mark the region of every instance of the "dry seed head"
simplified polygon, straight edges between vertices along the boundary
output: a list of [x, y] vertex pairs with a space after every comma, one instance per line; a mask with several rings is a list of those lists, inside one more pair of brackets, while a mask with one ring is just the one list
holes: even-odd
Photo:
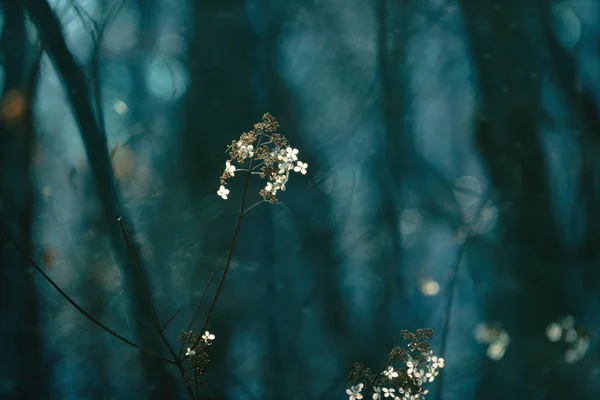
[[[275, 132], [279, 126], [275, 118], [267, 113], [262, 117], [262, 122], [255, 124], [253, 129], [249, 132], [244, 132], [238, 140], [234, 140], [229, 148], [229, 158], [226, 162], [224, 171], [220, 178], [221, 186], [216, 194], [226, 200], [229, 191], [225, 186], [228, 179], [234, 176], [239, 167], [232, 164], [235, 159], [240, 165], [240, 170], [255, 174], [267, 181], [266, 186], [258, 192], [265, 202], [278, 203], [276, 196], [278, 190], [285, 191], [290, 172], [298, 172], [304, 175], [309, 165], [298, 160], [298, 149], [292, 148], [286, 138]], [[248, 159], [252, 160], [246, 168], [241, 165]]]

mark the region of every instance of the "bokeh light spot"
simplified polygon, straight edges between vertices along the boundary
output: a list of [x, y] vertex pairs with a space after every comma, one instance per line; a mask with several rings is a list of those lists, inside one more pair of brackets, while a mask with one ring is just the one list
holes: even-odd
[[155, 58], [147, 67], [146, 78], [148, 89], [152, 94], [158, 98], [165, 100], [173, 100], [182, 96], [187, 90], [190, 80], [188, 71], [183, 64], [174, 58], [168, 59], [159, 59]]

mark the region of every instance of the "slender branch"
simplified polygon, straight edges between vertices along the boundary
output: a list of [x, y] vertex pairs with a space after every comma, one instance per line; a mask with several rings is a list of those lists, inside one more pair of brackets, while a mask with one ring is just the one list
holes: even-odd
[[[242, 168], [238, 168], [234, 171], [236, 172], [240, 172], [239, 171], [243, 172], [247, 172], [249, 170], [247, 169]], [[250, 172], [254, 175], [259, 175], [262, 173], [260, 172], [254, 171]]]
[[[212, 280], [214, 276], [220, 267], [224, 259], [230, 252], [226, 251], [221, 258], [211, 274], [202, 294], [196, 305], [194, 313], [186, 331], [190, 331], [199, 311], [200, 306], [206, 294]], [[183, 353], [184, 343], [182, 343], [179, 352], [179, 358], [181, 358]]]
[[[61, 30], [61, 23], [46, 0], [21, 0], [25, 7], [32, 21], [36, 26], [45, 49], [65, 87], [75, 119], [79, 126], [86, 151], [92, 169], [97, 190], [101, 200], [104, 215], [108, 220], [123, 214], [119, 190], [115, 182], [107, 147], [106, 135], [100, 128], [96, 120], [90, 98], [90, 92], [85, 75], [70, 51]], [[138, 299], [144, 295], [128, 269], [123, 269], [126, 286], [132, 289], [134, 295], [131, 300], [132, 311], [137, 312], [141, 310]], [[123, 261], [128, 258], [121, 243], [118, 239], [118, 229], [111, 226], [110, 235], [119, 258]], [[146, 372], [150, 373], [159, 372], [162, 368], [152, 364]], [[140, 332], [140, 327], [135, 325], [136, 334]]]
[[[118, 220], [121, 231], [122, 232], [127, 249], [131, 258], [131, 262], [135, 269], [143, 289], [145, 293], [154, 318], [155, 326], [155, 330], [167, 348], [174, 360], [174, 363], [177, 367], [182, 378], [185, 382], [185, 370], [182, 364], [182, 360], [178, 357], [173, 348], [164, 334], [164, 330], [161, 329], [161, 324], [156, 311], [149, 288], [136, 259], [134, 252], [129, 240], [121, 216]], [[192, 400], [196, 398], [192, 392], [188, 385], [186, 385], [189, 395]]]
[[265, 200], [264, 199], [257, 202], [245, 210], [243, 214], [244, 216], [253, 208], [267, 201]]
[[139, 321], [143, 324], [155, 331], [156, 331], [156, 330], [155, 326], [145, 321], [140, 319]]
[[106, 29], [114, 20], [125, 4], [125, 0], [120, 0], [118, 4], [113, 9], [105, 19], [98, 29], [96, 29], [96, 35], [93, 46], [93, 50], [91, 64], [91, 77], [93, 85], [94, 99], [96, 106], [96, 110], [99, 128], [102, 132], [105, 132], [105, 122], [103, 109], [101, 88], [100, 81], [100, 59], [102, 48], [102, 42]]
[[27, 259], [30, 264], [42, 275], [44, 279], [54, 287], [59, 293], [64, 298], [78, 311], [95, 324], [113, 336], [125, 343], [167, 363], [172, 364], [176, 364], [176, 360], [169, 359], [151, 350], [145, 348], [127, 339], [102, 323], [85, 310], [59, 287], [30, 256], [26, 254], [16, 242], [2, 231], [0, 231], [0, 235], [13, 245], [22, 256]]
[[150, 292], [149, 288], [145, 280], [141, 270], [137, 262], [134, 252], [127, 235], [125, 229], [121, 216], [120, 218], [119, 216], [118, 221], [127, 249], [131, 259], [131, 262], [135, 269], [144, 291], [149, 305], [151, 309], [156, 326], [160, 329], [160, 324], [159, 320]]
[[174, 315], [173, 313], [165, 323], [161, 329], [161, 331], [164, 331], [167, 327], [170, 322], [182, 311], [183, 307], [182, 305], [177, 311], [175, 311]]
[[71, 5], [78, 15], [84, 26], [90, 33], [92, 40], [91, 74], [92, 88], [99, 128], [103, 132], [105, 132], [105, 126], [99, 74], [100, 57], [102, 48], [102, 42], [106, 29], [114, 20], [124, 5], [126, 0], [120, 0], [116, 6], [110, 11], [100, 26], [88, 12], [76, 2], [73, 0]]
[[[247, 175], [243, 193], [242, 201], [234, 233], [227, 260], [221, 279], [207, 315], [205, 319], [204, 323], [200, 332], [204, 332], [209, 322], [216, 305], [229, 270], [231, 264], [233, 253], [235, 249], [242, 221], [244, 217], [245, 207], [248, 191], [251, 173], [247, 173]], [[255, 151], [250, 161], [248, 169], [251, 170], [256, 155]], [[201, 335], [198, 335], [193, 344], [193, 347], [197, 346], [201, 339]], [[258, 139], [257, 149], [261, 146], [261, 142], [263, 133], [260, 132]]]

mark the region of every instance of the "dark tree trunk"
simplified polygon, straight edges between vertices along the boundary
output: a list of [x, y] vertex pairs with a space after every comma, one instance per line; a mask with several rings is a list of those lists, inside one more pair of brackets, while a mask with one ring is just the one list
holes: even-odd
[[[500, 219], [503, 242], [503, 257], [497, 261], [496, 273], [516, 277], [518, 284], [517, 289], [496, 288], [491, 304], [487, 305], [488, 320], [501, 322], [511, 334], [511, 345], [501, 365], [488, 361], [480, 385], [480, 396], [489, 399], [512, 397], [517, 398], [578, 397], [576, 383], [563, 374], [543, 372], [558, 354], [545, 342], [543, 337], [547, 324], [568, 311], [571, 304], [564, 294], [563, 280], [568, 272], [564, 270], [564, 253], [562, 244], [557, 234], [558, 229], [550, 204], [547, 163], [540, 139], [544, 116], [541, 104], [541, 82], [549, 61], [543, 34], [539, 2], [470, 1], [462, 0], [462, 6], [478, 79], [480, 112], [478, 124], [477, 141], [493, 185], [499, 194], [500, 201], [512, 202], [513, 208]], [[508, 365], [511, 373], [503, 372]]]
[[[60, 23], [46, 0], [22, 0], [22, 3], [39, 32], [44, 47], [64, 84], [77, 123], [80, 131], [94, 178], [95, 186], [102, 205], [103, 217], [119, 262], [124, 280], [124, 289], [128, 297], [129, 314], [133, 323], [132, 332], [136, 342], [147, 348], [162, 349], [162, 345], [153, 331], [140, 322], [153, 320], [141, 285], [137, 278], [118, 225], [117, 220], [120, 216], [130, 231], [134, 231], [127, 214], [121, 203], [120, 194], [115, 181], [107, 145], [106, 135], [97, 121], [91, 99], [91, 91], [82, 68], [78, 64], [69, 50], [61, 29]], [[163, 362], [140, 353], [149, 389], [149, 398], [163, 399], [172, 397], [174, 388], [171, 376], [167, 372]], [[134, 248], [135, 257], [142, 271], [146, 272], [136, 248]]]
[[[28, 55], [34, 53], [26, 38], [24, 9], [19, 2], [3, 0], [0, 4], [4, 12], [4, 25], [0, 46], [3, 50], [5, 78], [4, 87], [0, 102], [0, 229], [19, 241], [30, 255], [34, 250], [32, 241], [34, 190], [30, 173], [34, 140], [32, 106], [37, 80], [39, 62], [36, 58], [30, 74]], [[15, 382], [7, 387], [9, 392], [0, 394], [22, 398], [40, 398], [44, 394], [47, 376], [41, 351], [41, 339], [38, 298], [33, 274], [26, 260], [21, 257], [14, 248], [0, 244], [0, 319], [1, 333], [0, 342], [5, 344], [0, 358], [15, 361], [3, 363], [4, 367], [0, 369], [0, 381]]]

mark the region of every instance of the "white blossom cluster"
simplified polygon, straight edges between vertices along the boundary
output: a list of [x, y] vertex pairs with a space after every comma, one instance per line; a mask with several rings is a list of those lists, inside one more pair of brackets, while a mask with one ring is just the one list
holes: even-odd
[[[264, 202], [277, 202], [276, 197], [277, 191], [285, 191], [291, 171], [305, 175], [307, 172], [308, 164], [298, 159], [299, 150], [290, 146], [286, 138], [278, 134], [269, 134], [277, 129], [278, 124], [272, 116], [266, 114], [263, 118], [263, 123], [257, 124], [251, 132], [242, 134], [239, 140], [233, 142], [228, 148], [230, 158], [226, 161], [224, 171], [221, 177], [221, 184], [217, 192], [220, 197], [226, 200], [230, 191], [226, 186], [227, 179], [235, 176], [236, 171], [245, 171], [252, 174], [260, 175], [261, 178], [266, 180], [266, 184], [260, 192]], [[252, 160], [246, 168], [239, 168], [239, 166], [248, 160]], [[233, 164], [234, 159], [238, 162], [238, 166]]]
[[[374, 394], [372, 396], [373, 400], [389, 399], [390, 400], [410, 400], [425, 399], [425, 395], [429, 392], [427, 389], [416, 392], [407, 387], [399, 386], [395, 388], [391, 385], [403, 374], [415, 380], [420, 387], [433, 381], [438, 374], [440, 369], [444, 368], [444, 359], [434, 355], [433, 351], [430, 351], [425, 357], [426, 362], [420, 365], [416, 360], [408, 360], [406, 363], [406, 369], [396, 370], [392, 366], [388, 366], [381, 374], [390, 385], [381, 385], [373, 387]], [[364, 383], [359, 383], [350, 387], [346, 392], [349, 396], [349, 400], [359, 400], [364, 398], [362, 391], [365, 387]]]
[[275, 196], [278, 190], [285, 191], [287, 187], [284, 185], [288, 182], [290, 171], [298, 172], [304, 175], [307, 173], [308, 164], [298, 160], [298, 149], [287, 147], [285, 149], [275, 146], [273, 150], [269, 154], [273, 163], [277, 165], [276, 173], [271, 173], [263, 190]]

